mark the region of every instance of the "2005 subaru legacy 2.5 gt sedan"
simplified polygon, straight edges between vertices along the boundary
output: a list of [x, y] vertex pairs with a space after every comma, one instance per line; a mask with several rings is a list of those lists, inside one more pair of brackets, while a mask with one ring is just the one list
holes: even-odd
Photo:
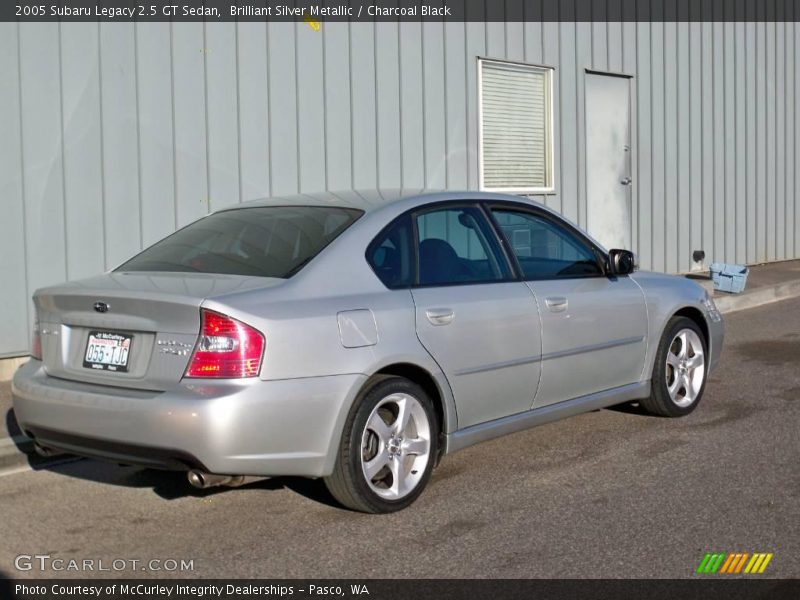
[[634, 255], [624, 250], [608, 250], [554, 212], [532, 201], [496, 193], [372, 193], [306, 195], [245, 203], [216, 212], [179, 230], [105, 275], [39, 290], [34, 295], [37, 317], [31, 361], [20, 368], [13, 379], [14, 408], [21, 427], [42, 452], [67, 452], [121, 463], [187, 471], [194, 486], [234, 485], [247, 476], [322, 476], [333, 495], [346, 507], [368, 512], [388, 512], [406, 507], [420, 495], [440, 457], [478, 442], [593, 409], [635, 400], [653, 415], [684, 416], [696, 408], [721, 349], [724, 325], [712, 300], [698, 284], [686, 278], [634, 271]]

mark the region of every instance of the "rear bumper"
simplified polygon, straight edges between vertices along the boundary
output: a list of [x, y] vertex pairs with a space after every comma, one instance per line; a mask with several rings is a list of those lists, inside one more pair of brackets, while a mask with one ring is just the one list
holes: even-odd
[[180, 469], [198, 468], [217, 474], [324, 476], [332, 472], [344, 422], [354, 399], [366, 378], [359, 374], [271, 381], [252, 380], [207, 382], [196, 380], [184, 381], [166, 392], [150, 392], [79, 383], [47, 376], [40, 361], [32, 360], [17, 371], [11, 384], [15, 414], [21, 428], [43, 445], [76, 454], [157, 468]]

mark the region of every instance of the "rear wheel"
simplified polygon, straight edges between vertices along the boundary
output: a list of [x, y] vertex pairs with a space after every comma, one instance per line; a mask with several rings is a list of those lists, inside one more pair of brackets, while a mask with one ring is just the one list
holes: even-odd
[[685, 317], [673, 317], [667, 324], [657, 351], [651, 385], [651, 396], [641, 401], [641, 405], [649, 412], [655, 415], [673, 417], [683, 416], [693, 411], [701, 400], [708, 372], [707, 359], [707, 344], [703, 332], [695, 322]]
[[356, 402], [346, 422], [333, 474], [325, 479], [326, 485], [333, 496], [346, 507], [367, 513], [389, 513], [408, 507], [421, 493], [430, 477], [437, 454], [438, 424], [432, 402], [421, 388], [412, 382], [401, 377], [388, 377], [378, 381]]

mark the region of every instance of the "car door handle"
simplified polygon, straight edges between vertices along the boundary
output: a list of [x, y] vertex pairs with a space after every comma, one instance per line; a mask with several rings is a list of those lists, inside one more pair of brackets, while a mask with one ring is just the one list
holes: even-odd
[[630, 185], [632, 182], [632, 178], [628, 176], [629, 177], [625, 177], [619, 182], [623, 185]]
[[547, 297], [545, 301], [547, 308], [552, 312], [561, 312], [565, 311], [568, 307], [568, 302], [567, 298], [563, 297]]
[[451, 323], [454, 319], [454, 310], [447, 308], [439, 308], [435, 309], [428, 309], [425, 314], [430, 323], [436, 326], [447, 325]]

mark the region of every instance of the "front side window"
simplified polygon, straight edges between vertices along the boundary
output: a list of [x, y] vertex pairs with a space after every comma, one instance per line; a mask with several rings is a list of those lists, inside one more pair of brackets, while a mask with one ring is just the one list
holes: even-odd
[[482, 189], [528, 193], [553, 189], [552, 116], [551, 94], [552, 80], [552, 69], [490, 60], [479, 60], [480, 89], [480, 185]]
[[299, 270], [345, 230], [361, 215], [362, 211], [333, 207], [291, 206], [243, 208], [215, 213], [189, 225], [148, 248], [119, 267], [116, 271], [154, 271], [195, 272], [282, 278], [288, 278]]
[[432, 210], [416, 216], [416, 225], [418, 237], [418, 276], [420, 285], [441, 285], [501, 281], [511, 277], [510, 269], [503, 256], [490, 225], [479, 208], [470, 206]]
[[519, 264], [525, 279], [546, 279], [597, 276], [603, 274], [592, 248], [572, 232], [553, 221], [532, 213], [503, 209], [493, 209], [492, 212]]

